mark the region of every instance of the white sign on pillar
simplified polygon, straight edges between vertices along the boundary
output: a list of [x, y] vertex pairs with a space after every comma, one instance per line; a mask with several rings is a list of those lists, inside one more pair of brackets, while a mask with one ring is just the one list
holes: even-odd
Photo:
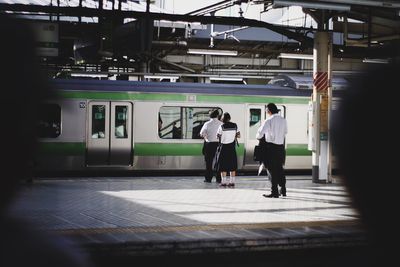
[[316, 143], [315, 138], [316, 134], [314, 125], [315, 117], [315, 106], [312, 101], [309, 101], [308, 106], [308, 114], [307, 118], [308, 126], [308, 150], [311, 151], [315, 151], [316, 147]]

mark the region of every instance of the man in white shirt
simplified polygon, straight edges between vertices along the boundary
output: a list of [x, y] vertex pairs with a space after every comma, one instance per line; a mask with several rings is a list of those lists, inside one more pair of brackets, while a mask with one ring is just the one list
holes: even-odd
[[[219, 127], [223, 123], [218, 119], [219, 115], [219, 110], [215, 109], [210, 115], [210, 120], [205, 123], [200, 131], [200, 136], [204, 138], [205, 142], [204, 143], [203, 152], [205, 159], [206, 165], [206, 169], [205, 178], [204, 182], [211, 183], [212, 179], [214, 175], [212, 165], [214, 156], [216, 152], [218, 145], [217, 131]], [[221, 178], [219, 173], [215, 173], [217, 183], [221, 183]]]
[[273, 198], [279, 198], [278, 184], [281, 188], [281, 192], [282, 196], [286, 196], [286, 179], [283, 166], [285, 161], [285, 137], [287, 133], [287, 123], [285, 118], [278, 114], [279, 111], [277, 107], [274, 103], [269, 103], [267, 106], [267, 111], [270, 117], [261, 125], [257, 132], [257, 139], [262, 139], [265, 134], [266, 148], [265, 156], [266, 160], [267, 168], [271, 176], [271, 192], [269, 195], [263, 194], [264, 197]]

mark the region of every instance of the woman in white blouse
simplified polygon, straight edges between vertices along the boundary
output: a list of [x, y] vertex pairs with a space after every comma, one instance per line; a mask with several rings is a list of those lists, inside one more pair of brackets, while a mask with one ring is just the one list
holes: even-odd
[[[225, 112], [222, 119], [223, 124], [218, 128], [217, 132], [217, 136], [219, 139], [222, 146], [218, 162], [218, 169], [221, 173], [221, 186], [229, 186], [234, 187], [235, 183], [235, 178], [237, 167], [237, 162], [236, 145], [237, 141], [236, 139], [240, 137], [240, 133], [237, 127], [236, 123], [231, 122], [231, 117], [229, 113]], [[231, 173], [229, 181], [227, 181], [227, 172]]]

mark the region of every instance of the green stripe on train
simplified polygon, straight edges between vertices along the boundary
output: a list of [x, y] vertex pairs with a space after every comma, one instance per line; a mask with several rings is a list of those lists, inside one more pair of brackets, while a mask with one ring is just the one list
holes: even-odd
[[312, 154], [312, 152], [308, 150], [308, 145], [306, 144], [288, 144], [286, 150], [286, 154], [289, 156], [311, 156]]
[[85, 154], [85, 143], [77, 142], [41, 142], [38, 147], [38, 151], [36, 151], [40, 154], [53, 155], [55, 155], [76, 156]]
[[[139, 143], [135, 145], [135, 155], [148, 156], [160, 155], [161, 156], [198, 156], [202, 155], [202, 150], [203, 144], [201, 143], [192, 144], [166, 143]], [[244, 154], [244, 144], [239, 144], [239, 147], [237, 147], [237, 152], [240, 156]]]
[[[138, 156], [202, 156], [202, 143], [191, 144], [183, 143], [135, 143], [135, 155]], [[81, 143], [59, 142], [55, 143], [47, 142], [42, 142], [39, 147], [38, 153], [46, 155], [59, 155], [70, 156], [85, 155], [85, 143]], [[312, 152], [307, 149], [307, 144], [288, 144], [286, 152], [288, 156], [310, 156]], [[237, 149], [238, 155], [244, 155], [244, 145], [241, 143]]]
[[[143, 93], [105, 92], [79, 92], [65, 91], [61, 92], [61, 96], [66, 98], [85, 99], [92, 99], [101, 100], [105, 99], [110, 100], [142, 100], [181, 101], [187, 101], [186, 95], [178, 94]], [[196, 102], [217, 103], [266, 103], [273, 102], [279, 104], [306, 104], [309, 102], [309, 98], [301, 97], [293, 97], [271, 96], [236, 96], [214, 95], [196, 95]]]

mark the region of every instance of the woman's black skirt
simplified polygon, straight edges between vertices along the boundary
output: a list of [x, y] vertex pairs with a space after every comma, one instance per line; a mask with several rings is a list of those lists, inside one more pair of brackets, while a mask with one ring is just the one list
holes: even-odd
[[222, 147], [221, 152], [219, 158], [219, 166], [218, 171], [222, 172], [235, 171], [237, 170], [237, 159], [236, 148], [236, 144], [237, 143], [233, 142], [229, 144], [222, 144]]

